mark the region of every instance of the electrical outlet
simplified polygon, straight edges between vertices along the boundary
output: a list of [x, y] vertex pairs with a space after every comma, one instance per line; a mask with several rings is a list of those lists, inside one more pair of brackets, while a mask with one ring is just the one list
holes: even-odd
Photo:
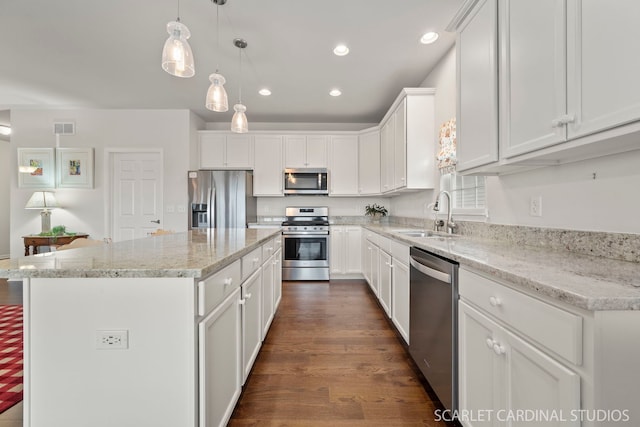
[[530, 200], [530, 216], [539, 217], [543, 216], [542, 215], [542, 197], [540, 196], [532, 196]]
[[96, 333], [96, 348], [100, 350], [111, 350], [109, 349], [119, 350], [128, 349], [128, 330], [97, 330]]

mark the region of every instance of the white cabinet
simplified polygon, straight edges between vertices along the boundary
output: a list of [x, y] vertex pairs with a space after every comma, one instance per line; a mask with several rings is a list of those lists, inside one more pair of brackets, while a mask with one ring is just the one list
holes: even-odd
[[378, 295], [379, 301], [388, 316], [391, 317], [392, 283], [392, 259], [390, 255], [383, 250], [379, 250], [379, 291]]
[[[640, 32], [635, 19], [640, 13], [640, 3], [632, 0], [616, 1], [547, 0], [532, 2], [513, 0], [478, 0], [465, 2], [449, 28], [458, 30], [458, 119], [457, 126], [458, 148], [458, 173], [498, 173], [545, 165], [566, 163], [638, 149], [636, 135], [640, 133], [640, 89], [636, 83], [640, 68], [640, 61], [627, 53], [633, 51]], [[499, 121], [499, 137], [496, 130]]]
[[[379, 294], [379, 248], [367, 237], [364, 238], [363, 254], [364, 262], [363, 261], [364, 268], [363, 273], [371, 289], [377, 297]], [[370, 232], [366, 232], [368, 236]]]
[[263, 333], [262, 326], [261, 310], [262, 300], [262, 272], [259, 267], [242, 285], [242, 293], [241, 297], [242, 309], [242, 314], [243, 372], [242, 383], [244, 384], [250, 372], [261, 346]]
[[328, 137], [321, 135], [287, 135], [284, 137], [285, 145], [285, 168], [327, 168]]
[[355, 196], [359, 194], [358, 187], [358, 179], [359, 175], [358, 166], [358, 137], [355, 135], [346, 135], [342, 136], [332, 136], [330, 141], [329, 150], [329, 183], [331, 196]]
[[365, 131], [359, 135], [358, 160], [358, 191], [359, 195], [375, 195], [380, 194], [380, 155], [381, 151], [380, 144], [380, 131], [376, 129]]
[[393, 257], [392, 280], [391, 317], [392, 321], [407, 344], [409, 344], [410, 294], [410, 272], [407, 262], [400, 262], [400, 259]]
[[241, 317], [240, 302], [241, 290], [238, 286], [235, 291], [221, 304], [201, 321], [198, 328], [199, 334], [199, 393], [200, 427], [218, 427], [225, 426], [230, 418], [241, 391], [242, 352], [241, 347]]
[[246, 169], [248, 170], [253, 168], [253, 146], [250, 135], [241, 135], [211, 131], [201, 131], [198, 133], [199, 139], [199, 164], [201, 169]]
[[457, 130], [457, 171], [461, 172], [498, 161], [498, 31], [497, 0], [480, 0], [458, 29], [456, 45], [457, 53]]
[[575, 115], [575, 121], [568, 123], [568, 138], [573, 138], [589, 134], [640, 119], [640, 88], [637, 82], [640, 71], [640, 60], [632, 53], [637, 51], [637, 42], [640, 38], [640, 29], [637, 24], [637, 19], [640, 14], [640, 2], [634, 0], [600, 1], [582, 1], [573, 0], [567, 1], [568, 31], [567, 53], [568, 57], [568, 115]]
[[382, 125], [380, 139], [381, 137], [380, 147], [381, 155], [380, 166], [381, 192], [386, 193], [392, 191], [394, 188], [394, 152], [395, 120], [392, 114], [387, 121]]
[[381, 131], [381, 189], [383, 193], [394, 191], [428, 189], [434, 187], [435, 165], [435, 154], [436, 149], [434, 119], [434, 90], [427, 88], [404, 88], [383, 119]]
[[253, 192], [254, 196], [283, 196], [283, 182], [284, 178], [283, 157], [283, 144], [281, 136], [261, 135], [256, 135], [254, 144], [255, 156], [254, 169]]
[[282, 262], [281, 264], [282, 250], [278, 248], [274, 256], [273, 263], [274, 267], [273, 271], [274, 277], [274, 312], [276, 312], [278, 308], [281, 301], [282, 295]]
[[340, 276], [344, 277], [345, 275], [356, 276], [360, 276], [362, 272], [361, 250], [362, 246], [362, 229], [358, 226], [331, 226], [330, 235], [330, 273], [332, 278]]
[[262, 313], [263, 339], [266, 335], [275, 315], [275, 313], [280, 302], [282, 294], [282, 267], [281, 258], [282, 254], [281, 245], [281, 237], [278, 236], [263, 245], [263, 258], [265, 261], [262, 267], [262, 282], [263, 286]]
[[[460, 409], [474, 411], [485, 409], [515, 413], [520, 410], [528, 410], [562, 413], [567, 417], [581, 408], [581, 372], [585, 372], [583, 360], [583, 317], [546, 303], [464, 268], [459, 269], [459, 361]], [[466, 426], [484, 426], [503, 425], [493, 422], [462, 422]], [[581, 426], [579, 421], [571, 422], [567, 421], [566, 425]], [[585, 383], [590, 383], [589, 379], [585, 376]]]
[[507, 0], [500, 0], [499, 6], [500, 37], [501, 53], [499, 71], [500, 77], [500, 94], [501, 156], [507, 158], [562, 142], [566, 138], [565, 126], [556, 121], [566, 115], [566, 21], [565, 8], [566, 0], [548, 0], [532, 2]]
[[[495, 416], [502, 410], [504, 414], [527, 410], [550, 413], [563, 414], [567, 420], [561, 425], [580, 426], [580, 420], [572, 422], [570, 414], [576, 413], [580, 408], [580, 376], [499, 325], [463, 301], [459, 305], [459, 349], [460, 409], [477, 413], [484, 410], [492, 410]], [[484, 422], [475, 420], [463, 421], [463, 425], [469, 427], [502, 425], [497, 416]]]

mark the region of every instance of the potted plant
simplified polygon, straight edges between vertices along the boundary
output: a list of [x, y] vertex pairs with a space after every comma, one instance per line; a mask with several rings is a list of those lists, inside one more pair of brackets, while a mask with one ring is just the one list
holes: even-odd
[[373, 222], [379, 222], [380, 218], [384, 217], [388, 215], [388, 210], [383, 206], [379, 205], [375, 204], [367, 205], [365, 207], [365, 215], [373, 217]]

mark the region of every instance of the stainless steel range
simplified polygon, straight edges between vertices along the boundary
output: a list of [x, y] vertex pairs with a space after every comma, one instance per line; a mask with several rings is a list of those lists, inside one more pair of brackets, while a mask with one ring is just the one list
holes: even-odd
[[282, 224], [284, 246], [282, 280], [329, 280], [329, 224], [327, 207], [287, 207], [285, 213], [286, 219]]

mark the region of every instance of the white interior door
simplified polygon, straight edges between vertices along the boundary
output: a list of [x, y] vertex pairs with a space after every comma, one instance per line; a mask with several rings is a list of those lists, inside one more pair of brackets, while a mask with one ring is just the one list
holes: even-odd
[[111, 171], [112, 230], [113, 241], [129, 240], [144, 237], [150, 233], [162, 227], [163, 197], [162, 175], [163, 175], [162, 157], [160, 152], [117, 152], [112, 154]]

